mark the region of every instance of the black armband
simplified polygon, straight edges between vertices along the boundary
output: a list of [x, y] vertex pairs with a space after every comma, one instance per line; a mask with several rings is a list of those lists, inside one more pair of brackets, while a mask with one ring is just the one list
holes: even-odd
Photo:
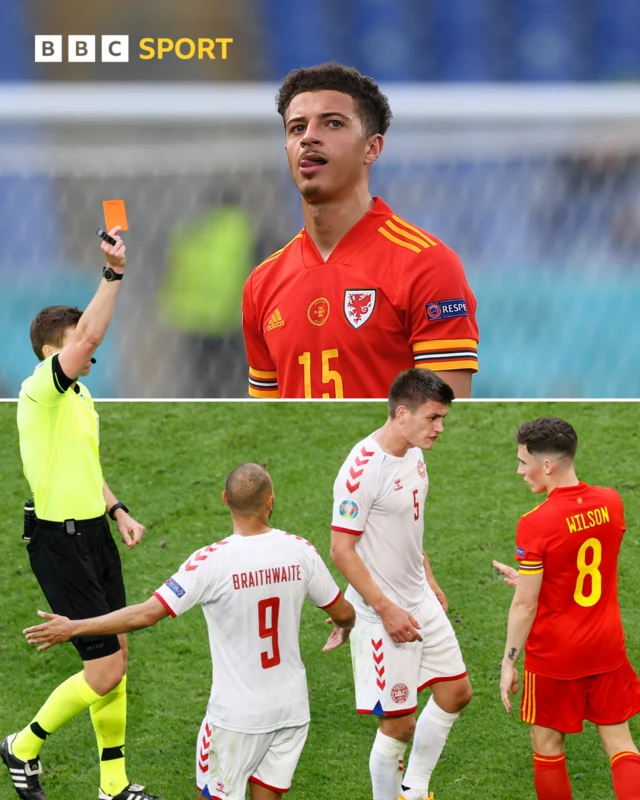
[[52, 359], [52, 366], [54, 385], [59, 393], [64, 394], [74, 382], [77, 378], [69, 378], [64, 372], [59, 363], [59, 354], [55, 354]]

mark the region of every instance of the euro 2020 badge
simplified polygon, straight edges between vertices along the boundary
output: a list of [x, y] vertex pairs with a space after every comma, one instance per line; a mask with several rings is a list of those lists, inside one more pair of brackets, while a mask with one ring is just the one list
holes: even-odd
[[341, 517], [346, 517], [352, 520], [356, 519], [359, 513], [359, 509], [358, 505], [354, 502], [349, 500], [345, 500], [340, 504], [339, 508], [339, 512]]

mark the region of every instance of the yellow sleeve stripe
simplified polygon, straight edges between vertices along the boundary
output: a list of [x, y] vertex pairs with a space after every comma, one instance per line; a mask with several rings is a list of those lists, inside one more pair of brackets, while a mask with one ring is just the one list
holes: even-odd
[[462, 370], [468, 369], [477, 372], [478, 370], [478, 360], [454, 360], [452, 361], [432, 361], [425, 363], [415, 363], [414, 368], [420, 368], [429, 369], [433, 371]]
[[531, 568], [525, 569], [519, 569], [519, 574], [524, 575], [534, 575], [543, 573], [543, 567], [536, 569]]
[[385, 226], [381, 226], [378, 230], [387, 239], [395, 244], [405, 248], [411, 250], [416, 253], [422, 252], [422, 249], [413, 244], [401, 240], [392, 234], [383, 227]]
[[418, 342], [412, 345], [413, 352], [417, 352], [436, 351], [442, 349], [465, 348], [477, 349], [478, 341], [471, 339], [452, 339], [450, 340], [435, 340], [420, 342]]
[[277, 371], [262, 371], [254, 369], [249, 366], [249, 372], [250, 376], [258, 378], [271, 379], [277, 379]]
[[543, 562], [538, 560], [536, 561], [527, 560], [523, 560], [519, 563], [522, 565], [533, 566], [540, 566], [544, 563]]
[[279, 398], [279, 389], [271, 390], [261, 390], [257, 389], [250, 385], [248, 391], [249, 395], [256, 398], [273, 399]]
[[427, 248], [431, 246], [428, 241], [424, 238], [411, 233], [394, 224], [389, 220], [384, 223], [385, 227], [393, 232], [402, 236], [406, 239], [408, 239], [420, 245], [424, 248]]
[[433, 246], [437, 246], [438, 242], [435, 241], [428, 236], [425, 232], [403, 219], [398, 217], [397, 215], [393, 215], [392, 218], [394, 221], [417, 234], [423, 238], [427, 241], [429, 245]]
[[264, 265], [274, 260], [288, 247], [296, 240], [302, 238], [303, 233], [301, 231], [291, 240], [285, 245], [262, 262], [255, 268], [258, 269]]

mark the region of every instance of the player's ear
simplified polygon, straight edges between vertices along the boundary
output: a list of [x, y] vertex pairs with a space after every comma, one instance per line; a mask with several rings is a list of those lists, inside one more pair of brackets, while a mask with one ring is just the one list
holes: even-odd
[[229, 506], [226, 490], [223, 490], [221, 495], [222, 497], [223, 503], [228, 506]]
[[379, 158], [384, 146], [384, 140], [381, 134], [375, 134], [370, 137], [366, 147], [364, 162], [366, 166], [370, 166], [372, 164]]

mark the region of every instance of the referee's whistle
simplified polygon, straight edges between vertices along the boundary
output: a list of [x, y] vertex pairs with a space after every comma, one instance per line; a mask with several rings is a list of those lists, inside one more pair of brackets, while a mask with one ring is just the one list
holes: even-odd
[[101, 229], [96, 230], [96, 234], [106, 242], [111, 245], [114, 245], [118, 242], [105, 231]]

